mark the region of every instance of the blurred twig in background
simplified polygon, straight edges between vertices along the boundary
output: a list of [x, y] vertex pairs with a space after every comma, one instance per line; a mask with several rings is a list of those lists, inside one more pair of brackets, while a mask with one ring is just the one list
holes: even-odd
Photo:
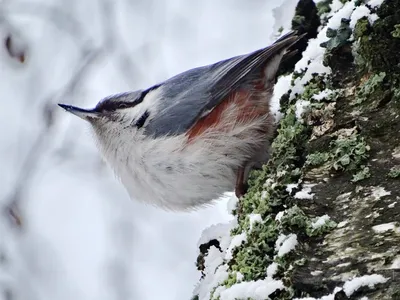
[[[17, 236], [26, 225], [24, 220], [22, 207], [25, 193], [29, 190], [36, 171], [44, 156], [49, 154], [48, 149], [54, 134], [57, 130], [59, 118], [55, 116], [63, 111], [56, 112], [58, 102], [74, 103], [77, 99], [76, 94], [80, 87], [84, 86], [87, 78], [94, 66], [98, 65], [101, 58], [119, 49], [118, 57], [120, 61], [121, 69], [129, 79], [135, 75], [134, 66], [129, 57], [128, 53], [124, 53], [123, 46], [119, 45], [118, 36], [115, 29], [113, 15], [114, 17], [113, 3], [109, 1], [101, 1], [104, 44], [96, 46], [90, 37], [85, 32], [85, 27], [72, 14], [68, 14], [62, 7], [26, 2], [8, 2], [1, 3], [0, 10], [0, 26], [10, 31], [3, 44], [12, 59], [17, 59], [22, 63], [26, 63], [25, 53], [28, 46], [17, 39], [17, 29], [9, 20], [8, 15], [23, 14], [43, 19], [50, 25], [58, 27], [63, 34], [67, 34], [73, 38], [78, 49], [81, 54], [77, 61], [75, 69], [69, 79], [61, 89], [35, 102], [42, 108], [43, 125], [41, 131], [30, 145], [23, 143], [25, 147], [30, 147], [17, 173], [15, 183], [10, 192], [4, 199], [0, 199], [3, 220], [8, 220], [1, 229], [3, 233], [0, 242], [1, 269], [10, 276], [17, 275], [12, 270], [12, 260], [7, 250], [7, 243], [12, 242], [5, 237], [13, 239], [18, 238]], [[3, 282], [4, 276], [0, 276], [0, 285], [4, 299], [11, 300], [17, 295], [10, 285]], [[117, 272], [114, 276], [124, 277], [124, 263], [118, 263], [113, 267]], [[113, 283], [124, 295], [127, 293], [121, 285], [123, 281], [118, 280]], [[32, 294], [30, 299], [37, 298]], [[68, 147], [68, 142], [62, 146]], [[117, 299], [128, 299], [123, 297]]]

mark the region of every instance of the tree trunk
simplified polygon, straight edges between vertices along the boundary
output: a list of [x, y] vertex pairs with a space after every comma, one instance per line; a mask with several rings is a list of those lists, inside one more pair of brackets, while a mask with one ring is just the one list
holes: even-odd
[[[329, 12], [331, 1], [319, 1], [317, 7], [323, 26], [318, 35], [325, 39], [322, 64], [307, 50], [319, 47], [311, 42], [303, 54], [304, 69], [293, 73], [290, 91], [281, 98], [281, 110], [284, 114], [273, 143], [273, 155], [262, 171], [253, 172], [248, 193], [240, 199], [234, 212], [235, 220], [231, 223], [206, 230], [201, 241], [198, 269], [204, 273], [194, 293], [194, 299], [293, 299], [297, 298], [350, 299], [400, 299], [400, 23], [400, 0], [387, 0], [376, 6], [379, 1], [349, 1], [336, 12]], [[298, 26], [310, 20], [299, 15], [299, 7], [307, 1], [300, 1], [293, 25]], [[353, 15], [349, 8], [355, 4]], [[310, 54], [310, 62], [305, 57]]]

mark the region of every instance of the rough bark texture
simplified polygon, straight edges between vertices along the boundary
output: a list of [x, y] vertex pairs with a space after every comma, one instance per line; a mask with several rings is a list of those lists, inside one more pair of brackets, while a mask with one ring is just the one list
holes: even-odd
[[[236, 273], [243, 275], [243, 281], [265, 279], [267, 267], [274, 261], [279, 265], [274, 277], [282, 280], [288, 288], [271, 294], [270, 299], [289, 299], [305, 297], [320, 297], [333, 293], [335, 288], [340, 287], [349, 279], [371, 274], [382, 274], [388, 281], [369, 287], [361, 287], [348, 297], [344, 290], [336, 292], [334, 299], [360, 299], [365, 296], [369, 299], [400, 299], [400, 23], [400, 0], [385, 0], [381, 6], [371, 10], [380, 17], [371, 25], [367, 18], [359, 19], [353, 32], [347, 20], [342, 20], [340, 29], [326, 31], [330, 39], [325, 45], [324, 63], [332, 69], [330, 76], [315, 76], [305, 86], [304, 92], [291, 99], [287, 94], [281, 98], [282, 110], [285, 114], [281, 121], [273, 146], [274, 152], [270, 161], [262, 171], [254, 172], [249, 182], [250, 186], [248, 193], [239, 201], [240, 212], [236, 214], [239, 223], [230, 234], [235, 235], [245, 232], [248, 239], [233, 250], [233, 257], [229, 262], [229, 277], [222, 284], [226, 289], [238, 282]], [[275, 244], [279, 234], [297, 234], [298, 244], [295, 250], [281, 257], [276, 256]], [[309, 110], [304, 116], [304, 122], [300, 122], [295, 114], [295, 103], [300, 100], [310, 101]], [[202, 244], [198, 268], [203, 271], [203, 259], [211, 245], [219, 245], [217, 240], [212, 240], [210, 245]], [[312, 199], [300, 199], [294, 195], [305, 188], [311, 189]], [[312, 97], [327, 88], [334, 92], [318, 102]], [[249, 226], [250, 214], [260, 214], [263, 221]], [[330, 218], [319, 227], [313, 226], [318, 217], [328, 214]], [[327, 11], [330, 1], [321, 1], [318, 7], [320, 15]], [[297, 15], [293, 24], [299, 26], [303, 19]], [[299, 184], [290, 190], [287, 184]], [[354, 41], [347, 40], [354, 33]], [[283, 212], [278, 220], [276, 215]], [[363, 1], [356, 1], [359, 6]]]
[[[297, 205], [309, 216], [328, 214], [339, 226], [323, 237], [317, 238], [305, 238], [303, 246], [297, 253], [305, 259], [304, 265], [296, 267], [292, 275], [294, 290], [302, 290], [313, 296], [321, 296], [351, 277], [374, 273], [379, 273], [390, 280], [374, 289], [361, 289], [351, 297], [366, 296], [370, 299], [400, 299], [400, 269], [392, 266], [394, 261], [400, 259], [400, 167], [399, 147], [400, 143], [400, 39], [393, 36], [396, 24], [400, 21], [400, 1], [385, 1], [377, 11], [379, 18], [371, 27], [366, 17], [359, 20], [356, 27], [355, 38], [360, 40], [357, 44], [345, 43], [326, 55], [326, 63], [332, 68], [332, 89], [343, 90], [337, 97], [330, 129], [322, 135], [307, 143], [306, 155], [326, 153], [327, 161], [310, 163], [310, 158], [302, 168], [302, 178], [308, 182], [318, 184], [313, 188], [314, 198], [310, 201], [298, 201]], [[374, 226], [395, 221], [393, 228], [385, 231], [373, 230]], [[338, 156], [337, 138], [341, 135], [348, 139], [348, 145], [344, 145]], [[338, 168], [339, 173], [330, 167], [332, 160], [344, 159], [346, 164]], [[346, 22], [342, 22], [342, 26], [346, 28]]]

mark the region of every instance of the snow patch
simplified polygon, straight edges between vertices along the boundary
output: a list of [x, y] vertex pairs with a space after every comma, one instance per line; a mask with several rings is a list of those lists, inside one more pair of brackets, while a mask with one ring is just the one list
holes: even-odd
[[330, 95], [334, 93], [332, 90], [326, 89], [322, 91], [317, 94], [313, 95], [312, 98], [313, 99], [319, 101], [325, 99], [327, 99]]
[[[342, 18], [351, 19], [350, 27], [353, 28], [358, 20], [366, 15], [371, 23], [372, 23], [378, 19], [377, 14], [371, 14], [371, 11], [364, 5], [356, 7], [354, 1], [347, 2], [343, 5], [339, 0], [334, 0], [331, 5], [331, 13], [332, 17], [329, 20], [327, 25], [320, 31], [315, 39], [310, 39], [307, 49], [303, 53], [302, 58], [295, 66], [295, 71], [299, 73], [305, 70], [305, 72], [301, 78], [296, 78], [294, 85], [291, 89], [292, 91], [289, 99], [293, 100], [297, 94], [301, 94], [304, 90], [304, 85], [313, 78], [313, 74], [331, 74], [331, 69], [323, 65], [323, 57], [326, 49], [320, 46], [320, 44], [329, 40], [329, 39], [326, 35], [327, 28], [335, 30], [340, 27]], [[322, 97], [324, 95], [321, 95], [316, 98]]]
[[372, 194], [372, 196], [376, 199], [374, 200], [379, 200], [381, 198], [385, 196], [391, 195], [391, 193], [390, 191], [386, 191], [384, 187], [377, 186], [379, 187], [373, 187]]
[[372, 7], [373, 8], [375, 8], [379, 6], [383, 3], [384, 0], [369, 0], [368, 3], [368, 5]]
[[339, 0], [333, 0], [331, 6], [330, 4], [331, 12], [335, 13], [340, 9], [343, 7], [343, 3]]
[[275, 245], [275, 250], [278, 251], [277, 256], [281, 257], [286, 254], [293, 250], [297, 245], [298, 243], [296, 234], [290, 233], [292, 234], [287, 235], [281, 234], [278, 238]]
[[335, 30], [339, 28], [340, 27], [342, 18], [349, 19], [351, 19], [350, 18], [355, 7], [354, 1], [349, 1], [351, 2], [346, 2], [342, 8], [338, 12], [333, 15], [329, 21], [327, 26], [325, 26]]
[[343, 289], [347, 296], [349, 297], [356, 291], [360, 288], [364, 286], [368, 286], [369, 288], [373, 288], [376, 284], [385, 283], [388, 279], [379, 274], [374, 274], [370, 275], [366, 275], [359, 277], [357, 277], [345, 282]]
[[302, 190], [298, 191], [294, 196], [294, 198], [299, 199], [313, 199], [313, 198], [315, 194], [313, 193], [311, 193], [311, 188], [315, 186], [317, 184], [304, 184]]
[[372, 229], [377, 233], [382, 233], [388, 231], [393, 231], [397, 229], [398, 227], [398, 223], [396, 222], [389, 222], [391, 223], [386, 223], [378, 225], [373, 226]]
[[323, 296], [320, 298], [307, 297], [303, 298], [294, 298], [294, 300], [334, 300], [335, 298], [335, 294], [342, 290], [341, 288], [336, 287], [333, 292], [334, 293], [324, 296]]
[[213, 225], [203, 230], [202, 234], [197, 244], [198, 247], [203, 244], [207, 243], [211, 240], [215, 239], [219, 241], [221, 249], [227, 249], [230, 243], [232, 238], [230, 235], [231, 230], [237, 226], [237, 219], [234, 219], [227, 223], [221, 223]]
[[276, 273], [278, 269], [278, 264], [275, 262], [271, 263], [267, 268], [267, 277], [273, 278], [273, 277]]
[[231, 241], [229, 246], [226, 252], [225, 257], [226, 260], [231, 260], [233, 256], [233, 250], [247, 240], [247, 236], [245, 232], [242, 233], [234, 236]]
[[314, 270], [316, 271], [312, 271], [310, 274], [313, 276], [317, 276], [323, 273], [323, 271], [319, 270]]
[[[293, 300], [335, 300], [335, 294], [342, 290], [346, 293], [347, 297], [349, 297], [356, 291], [361, 287], [366, 286], [373, 288], [377, 284], [384, 283], [389, 279], [382, 276], [383, 275], [375, 274], [370, 275], [365, 275], [361, 277], [357, 277], [352, 279], [345, 282], [343, 288], [336, 287], [332, 294], [327, 295], [320, 298], [307, 297], [303, 298], [296, 298]], [[367, 298], [364, 297], [360, 299]]]
[[268, 277], [263, 280], [244, 282], [237, 283], [223, 291], [219, 295], [221, 300], [249, 299], [260, 300], [269, 299], [269, 296], [277, 290], [281, 290], [285, 288], [281, 280], [275, 280]]
[[391, 267], [389, 268], [394, 269], [400, 269], [400, 256], [397, 256], [393, 261]]
[[286, 191], [289, 193], [291, 193], [294, 188], [298, 188], [298, 184], [287, 184], [286, 187]]
[[228, 202], [227, 203], [227, 209], [229, 213], [232, 213], [237, 208], [237, 204], [239, 200], [236, 196], [234, 192], [228, 194], [229, 198]]
[[322, 63], [325, 49], [320, 46], [320, 44], [327, 41], [326, 32], [327, 28], [325, 26], [318, 34], [316, 38], [309, 40], [307, 49], [303, 52], [301, 60], [296, 63], [295, 67], [295, 71], [299, 73], [306, 70], [302, 78], [296, 78], [294, 85], [291, 89], [292, 91], [290, 98], [292, 100], [295, 98], [296, 94], [301, 94], [304, 90], [304, 86], [307, 82], [313, 78], [313, 74], [330, 74], [332, 70], [328, 67], [325, 67]]
[[253, 224], [257, 222], [262, 223], [262, 218], [260, 214], [250, 214], [249, 216], [249, 220], [250, 232], [253, 228]]
[[275, 218], [275, 220], [279, 222], [284, 215], [285, 213], [285, 211], [282, 211], [278, 212]]
[[[214, 270], [206, 268], [205, 271], [205, 276], [201, 283], [197, 285], [194, 291], [194, 294], [198, 295], [199, 300], [207, 300], [211, 299], [211, 291], [216, 287], [227, 279], [229, 275], [228, 270], [228, 265], [224, 264]], [[226, 287], [218, 287], [214, 293], [214, 296], [218, 290], [224, 289]]]
[[206, 270], [213, 271], [214, 271], [223, 263], [223, 259], [222, 259], [220, 250], [216, 247], [215, 246], [211, 246], [208, 251], [207, 255], [205, 256], [204, 263]]
[[327, 215], [322, 215], [324, 216], [318, 217], [318, 219], [316, 221], [311, 224], [311, 225], [313, 229], [317, 229], [321, 227], [327, 223], [330, 219], [331, 218]]
[[370, 23], [372, 24], [379, 18], [375, 13], [371, 14], [371, 12], [368, 7], [364, 6], [366, 5], [363, 5], [356, 7], [352, 14], [351, 15], [350, 28], [353, 29], [354, 29], [356, 24], [358, 20], [364, 17], [367, 17]]
[[309, 107], [311, 103], [308, 101], [302, 100], [300, 100], [296, 102], [295, 106], [296, 108], [295, 113], [297, 120], [301, 123], [305, 122], [304, 121], [302, 117], [302, 116], [306, 111], [307, 113], [307, 108]]
[[274, 91], [273, 96], [271, 99], [270, 105], [272, 114], [274, 115], [275, 121], [277, 123], [279, 122], [283, 114], [279, 111], [280, 107], [280, 100], [283, 95], [289, 90], [291, 83], [292, 75], [290, 74], [291, 75], [282, 76], [280, 77], [274, 87]]
[[239, 282], [243, 280], [244, 279], [244, 275], [242, 273], [238, 272], [236, 272], [236, 278], [237, 282]]

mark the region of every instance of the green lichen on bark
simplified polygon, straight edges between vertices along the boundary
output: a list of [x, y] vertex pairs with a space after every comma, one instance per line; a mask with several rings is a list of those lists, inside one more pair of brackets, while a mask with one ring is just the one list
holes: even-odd
[[388, 177], [393, 178], [400, 178], [400, 166], [395, 166], [391, 168], [388, 174]]
[[317, 5], [318, 13], [319, 16], [321, 17], [323, 14], [328, 13], [331, 11], [330, 5], [332, 2], [332, 0], [322, 0], [324, 1], [320, 1], [315, 5]]
[[359, 20], [356, 28], [367, 28], [366, 30], [356, 31], [359, 39], [359, 47], [357, 51], [362, 58], [366, 65], [359, 65], [358, 67], [369, 71], [389, 73], [398, 77], [399, 69], [399, 56], [395, 54], [397, 53], [400, 45], [400, 39], [394, 38], [392, 33], [400, 19], [400, 1], [391, 1], [391, 3], [386, 2], [378, 8], [376, 13], [380, 18], [371, 26], [365, 18]]
[[326, 35], [329, 39], [327, 42], [321, 43], [321, 47], [323, 47], [327, 49], [326, 53], [325, 51], [325, 56], [329, 55], [331, 52], [337, 49], [341, 48], [345, 45], [350, 44], [350, 41], [348, 41], [352, 33], [352, 31], [349, 26], [350, 20], [346, 19], [342, 19], [340, 27], [336, 30], [329, 28], [327, 30]]
[[356, 40], [363, 36], [364, 35], [368, 34], [369, 30], [370, 30], [371, 26], [369, 22], [367, 17], [362, 17], [364, 18], [359, 19], [356, 24], [355, 27], [354, 32], [353, 30], [354, 37]]
[[[309, 149], [310, 153], [307, 155], [306, 168], [312, 169], [316, 167], [320, 168], [322, 165], [324, 170], [346, 171], [354, 175], [354, 182], [368, 177], [369, 168], [363, 165], [368, 157], [368, 153], [370, 149], [364, 138], [359, 135], [356, 128], [349, 128], [351, 129], [339, 130], [328, 136], [331, 140], [328, 147], [323, 148], [318, 144], [318, 151], [313, 152], [312, 145]], [[326, 150], [323, 152], [320, 150]]]
[[369, 167], [363, 166], [357, 173], [353, 175], [352, 182], [358, 182], [362, 180], [370, 177], [371, 176], [370, 169]]
[[[261, 223], [255, 224], [250, 233], [248, 228], [243, 228], [243, 231], [248, 232], [247, 241], [243, 245], [237, 248], [234, 254], [234, 258], [230, 264], [230, 269], [233, 271], [239, 272], [244, 275], [244, 280], [248, 281], [251, 280], [256, 280], [265, 277], [265, 269], [272, 261], [275, 242], [278, 236], [278, 230], [275, 221], [269, 216]], [[262, 253], [266, 255], [259, 255]]]
[[400, 24], [396, 24], [394, 27], [394, 29], [391, 33], [394, 38], [400, 38]]
[[309, 237], [320, 236], [334, 229], [337, 225], [334, 221], [330, 220], [326, 221], [322, 225], [317, 227], [313, 225], [318, 218], [317, 217], [311, 218], [300, 208], [296, 204], [285, 211], [285, 213], [279, 222], [283, 232], [300, 232], [302, 236], [304, 233]]
[[385, 87], [384, 82], [386, 76], [386, 72], [380, 72], [380, 73], [370, 76], [365, 82], [361, 84], [357, 92], [355, 104], [360, 104], [373, 96], [375, 96], [375, 94], [379, 94], [378, 97], [384, 92], [383, 88]]
[[295, 114], [295, 107], [292, 105], [287, 111], [285, 117], [281, 120], [277, 136], [272, 144], [273, 155], [267, 165], [260, 171], [256, 171], [251, 174], [249, 181], [249, 189], [241, 202], [241, 214], [238, 216], [240, 221], [248, 214], [253, 213], [258, 213], [264, 218], [275, 211], [279, 211], [284, 203], [284, 201], [288, 196], [285, 185], [297, 181], [300, 175], [299, 168], [304, 160], [303, 151], [309, 133], [306, 126], [297, 121]]
[[[272, 145], [274, 153], [269, 163], [260, 171], [253, 172], [249, 181], [249, 191], [241, 200], [239, 217], [239, 226], [233, 230], [232, 234], [235, 235], [243, 232], [247, 232], [247, 241], [235, 250], [233, 259], [230, 263], [230, 270], [239, 272], [244, 275], [244, 280], [257, 280], [265, 277], [265, 270], [268, 265], [274, 261], [274, 254], [275, 243], [280, 232], [286, 231], [289, 227], [288, 223], [282, 224], [276, 221], [274, 217], [278, 211], [282, 209], [287, 202], [289, 195], [286, 189], [286, 185], [295, 181], [299, 178], [300, 174], [297, 167], [301, 165], [303, 158], [301, 154], [301, 150], [308, 134], [306, 126], [303, 125], [296, 121], [293, 105], [288, 111], [279, 128], [277, 137]], [[255, 213], [260, 214], [264, 222], [253, 224], [251, 231], [247, 216]], [[282, 299], [290, 299], [291, 295], [290, 291], [282, 291], [278, 293]], [[284, 262], [280, 260], [280, 265]]]
[[[244, 275], [243, 281], [262, 279], [266, 277], [266, 269], [273, 261], [279, 265], [275, 278], [281, 279], [289, 289], [274, 292], [272, 299], [292, 299], [296, 297], [320, 297], [332, 293], [334, 287], [342, 285], [346, 278], [377, 272], [390, 279], [375, 289], [361, 289], [355, 293], [356, 297], [367, 296], [371, 299], [395, 299], [400, 293], [400, 270], [390, 268], [400, 250], [400, 237], [393, 232], [374, 234], [371, 227], [400, 219], [400, 205], [396, 204], [400, 198], [400, 147], [400, 39], [393, 35], [400, 16], [400, 1], [385, 1], [376, 11], [379, 17], [372, 25], [367, 18], [360, 18], [352, 32], [348, 20], [343, 20], [340, 29], [328, 32], [329, 40], [325, 45], [326, 51], [323, 62], [333, 70], [330, 76], [314, 76], [305, 86], [302, 94], [290, 98], [290, 92], [281, 98], [281, 111], [285, 114], [279, 125], [276, 137], [273, 142], [271, 159], [262, 169], [251, 174], [248, 193], [240, 199], [237, 212], [238, 226], [232, 231], [232, 235], [246, 233], [248, 239], [233, 251], [233, 258], [229, 263], [229, 278], [222, 284], [229, 287], [237, 282], [236, 272]], [[299, 243], [296, 250], [277, 258], [275, 243], [279, 235], [296, 233]], [[307, 183], [316, 184], [312, 189], [314, 199], [300, 200], [294, 196]], [[296, 101], [308, 101], [311, 105], [301, 121], [296, 117]], [[325, 213], [332, 218], [318, 228], [312, 225]], [[249, 214], [261, 214], [262, 222], [253, 224], [250, 230]], [[318, 101], [313, 98], [326, 88], [334, 92]], [[298, 184], [292, 190], [288, 189], [288, 184]], [[347, 40], [353, 32], [354, 41]], [[305, 73], [298, 73], [295, 77], [301, 77]], [[283, 211], [283, 215], [277, 218], [278, 213]]]
[[330, 153], [326, 152], [315, 152], [307, 155], [307, 164], [311, 166], [319, 166], [327, 162], [331, 157]]
[[[389, 273], [399, 274], [398, 270], [389, 269], [394, 257], [392, 250], [398, 252], [399, 237], [390, 232], [385, 238], [367, 232], [365, 227], [397, 220], [400, 212], [393, 203], [392, 210], [387, 210], [385, 206], [393, 202], [400, 194], [396, 176], [396, 160], [392, 156], [395, 147], [399, 144], [400, 119], [400, 105], [398, 96], [400, 56], [399, 40], [391, 35], [400, 14], [399, 1], [386, 1], [376, 11], [380, 18], [371, 25], [366, 17], [358, 20], [353, 33], [355, 38], [353, 44], [346, 42], [331, 45], [339, 45], [339, 50], [328, 56], [326, 62], [334, 71], [333, 76], [334, 88], [341, 91], [336, 101], [332, 127], [322, 135], [311, 141], [308, 149], [306, 177], [310, 182], [320, 182], [313, 191], [316, 195], [316, 200], [312, 205], [300, 203], [300, 207], [308, 214], [318, 212], [330, 211], [330, 216], [337, 222], [348, 222], [350, 227], [342, 225], [324, 238], [327, 249], [321, 248], [315, 253], [305, 251], [305, 257], [314, 257], [316, 264], [307, 259], [303, 266], [294, 268], [293, 277], [293, 285], [308, 291], [308, 295], [320, 297], [331, 292], [334, 285], [348, 274], [357, 275], [365, 274], [366, 270], [359, 269], [359, 265], [368, 266], [367, 270], [373, 270], [391, 279], [386, 284], [375, 291], [364, 290], [359, 295], [365, 295], [372, 299], [393, 299], [398, 292], [399, 276], [393, 276]], [[335, 150], [334, 133], [354, 130], [345, 143]], [[333, 264], [325, 263], [321, 274], [307, 279], [304, 275], [321, 270], [318, 260], [331, 260]], [[336, 167], [346, 173], [337, 173], [332, 170], [332, 157], [336, 154]], [[377, 202], [380, 197], [374, 195], [387, 195], [391, 200]], [[311, 249], [317, 246], [317, 241], [308, 240]], [[346, 263], [340, 268], [334, 267], [341, 263]], [[350, 57], [349, 45], [352, 49]], [[351, 252], [345, 251], [352, 248]]]
[[327, 42], [321, 43], [321, 47], [327, 48], [324, 54], [323, 64], [331, 68], [335, 77], [336, 73], [343, 69], [343, 64], [346, 64], [351, 56], [351, 43], [349, 39], [352, 33], [352, 31], [349, 26], [350, 20], [346, 19], [342, 19], [340, 27], [338, 29], [334, 30], [330, 28], [327, 29], [326, 35], [329, 39]]
[[[309, 215], [296, 205], [296, 201], [287, 190], [287, 185], [298, 181], [302, 175], [302, 169], [306, 161], [306, 147], [312, 133], [310, 125], [304, 124], [297, 119], [294, 104], [289, 104], [284, 118], [281, 121], [278, 129], [278, 133], [272, 144], [272, 157], [266, 166], [260, 171], [256, 171], [251, 174], [248, 193], [240, 201], [240, 210], [238, 214], [239, 226], [232, 231], [233, 236], [245, 232], [248, 236], [247, 241], [235, 249], [234, 257], [230, 264], [230, 270], [244, 274], [244, 280], [255, 280], [265, 278], [265, 268], [274, 261], [279, 265], [277, 276], [290, 286], [292, 265], [296, 261], [298, 266], [301, 258], [292, 253], [281, 257], [277, 257], [274, 249], [275, 243], [279, 234], [285, 234], [294, 233], [301, 237], [310, 237], [321, 236], [336, 227], [335, 221], [329, 221], [318, 227], [312, 226], [318, 215]], [[312, 98], [327, 86], [319, 76], [311, 80], [305, 87], [305, 91], [294, 100], [306, 100], [313, 104], [318, 102]], [[290, 289], [279, 292], [275, 295], [276, 299], [290, 299], [298, 293], [294, 290]], [[255, 224], [251, 231], [247, 217], [250, 214], [260, 214], [264, 222]], [[285, 213], [279, 221], [275, 219], [277, 213], [285, 209]], [[347, 164], [353, 166], [356, 159], [352, 158]], [[340, 144], [341, 149], [346, 146]], [[348, 149], [349, 153], [355, 151]], [[356, 152], [362, 147], [356, 148]]]

